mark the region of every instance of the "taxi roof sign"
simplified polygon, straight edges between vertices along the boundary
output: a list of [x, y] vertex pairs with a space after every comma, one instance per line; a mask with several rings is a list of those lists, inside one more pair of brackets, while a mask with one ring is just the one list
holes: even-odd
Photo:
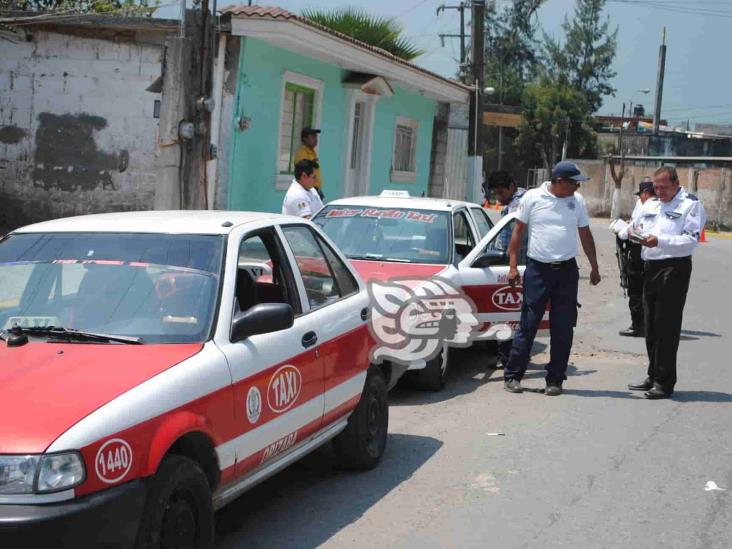
[[410, 196], [409, 192], [405, 190], [384, 190], [378, 195], [382, 197], [401, 198], [409, 198]]

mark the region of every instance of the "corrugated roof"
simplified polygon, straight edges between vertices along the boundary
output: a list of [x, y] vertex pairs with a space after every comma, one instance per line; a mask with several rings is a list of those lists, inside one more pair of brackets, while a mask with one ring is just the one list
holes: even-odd
[[393, 62], [406, 66], [459, 88], [464, 91], [471, 92], [472, 88], [455, 80], [450, 79], [416, 65], [394, 55], [387, 51], [356, 39], [352, 37], [319, 24], [302, 16], [281, 8], [265, 6], [226, 6], [219, 11], [224, 15], [290, 21], [295, 21], [326, 33], [383, 57]]

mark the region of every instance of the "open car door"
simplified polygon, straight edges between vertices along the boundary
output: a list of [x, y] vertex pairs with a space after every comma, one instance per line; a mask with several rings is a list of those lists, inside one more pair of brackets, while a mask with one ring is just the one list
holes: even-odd
[[[458, 265], [458, 279], [463, 290], [474, 302], [477, 308], [477, 317], [483, 324], [483, 331], [489, 331], [492, 326], [506, 323], [515, 331], [520, 319], [523, 293], [521, 284], [512, 288], [508, 283], [509, 260], [508, 249], [516, 219], [516, 213], [511, 213], [502, 218]], [[526, 231], [520, 252], [518, 268], [522, 281], [526, 265], [528, 242], [528, 231]], [[545, 313], [539, 327], [539, 335], [543, 335], [541, 331], [548, 329], [548, 313]]]

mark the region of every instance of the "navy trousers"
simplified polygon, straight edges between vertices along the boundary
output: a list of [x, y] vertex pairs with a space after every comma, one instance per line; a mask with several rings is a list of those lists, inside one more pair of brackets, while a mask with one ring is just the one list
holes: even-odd
[[523, 301], [519, 328], [514, 337], [509, 359], [504, 371], [505, 380], [521, 380], [526, 371], [535, 336], [550, 299], [551, 305], [549, 316], [550, 326], [550, 361], [546, 368], [546, 382], [560, 383], [566, 379], [566, 372], [573, 339], [573, 333], [577, 318], [577, 299], [579, 275], [577, 264], [574, 259], [565, 263], [559, 268], [553, 268], [550, 264], [540, 263], [529, 259], [524, 275], [523, 286]]

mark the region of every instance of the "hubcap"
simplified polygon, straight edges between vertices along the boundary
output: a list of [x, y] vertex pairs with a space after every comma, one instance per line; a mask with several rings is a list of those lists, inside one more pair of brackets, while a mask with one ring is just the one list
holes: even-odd
[[378, 435], [379, 429], [380, 406], [378, 400], [375, 395], [371, 394], [369, 398], [367, 413], [367, 427], [370, 439], [373, 440]]

